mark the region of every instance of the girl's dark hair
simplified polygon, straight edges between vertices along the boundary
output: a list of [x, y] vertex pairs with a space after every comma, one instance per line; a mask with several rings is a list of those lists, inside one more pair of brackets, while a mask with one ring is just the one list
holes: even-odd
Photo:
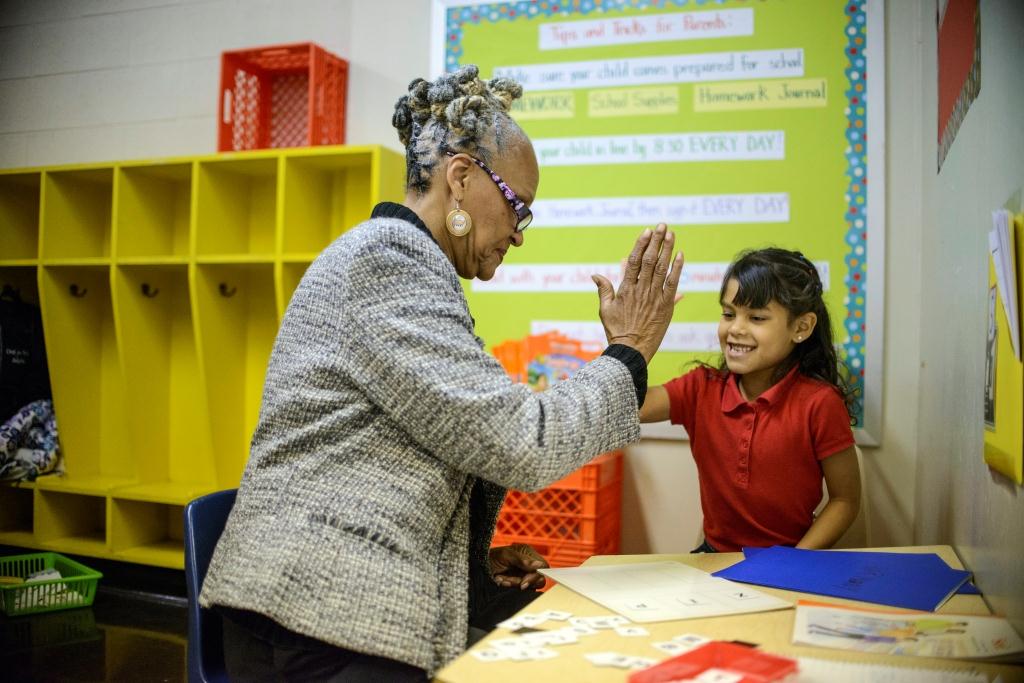
[[[817, 317], [816, 326], [808, 339], [796, 345], [795, 349], [776, 370], [773, 382], [777, 382], [796, 365], [802, 374], [832, 385], [843, 399], [852, 418], [855, 413], [856, 397], [849, 380], [849, 369], [838, 357], [834, 343], [830, 315], [822, 297], [823, 286], [815, 266], [801, 253], [778, 248], [767, 248], [742, 252], [725, 272], [720, 292], [720, 300], [724, 300], [726, 289], [731, 279], [736, 279], [739, 285], [732, 303], [753, 308], [765, 308], [773, 300], [786, 309], [791, 320], [812, 311]], [[724, 356], [718, 369], [724, 372], [727, 368]]]

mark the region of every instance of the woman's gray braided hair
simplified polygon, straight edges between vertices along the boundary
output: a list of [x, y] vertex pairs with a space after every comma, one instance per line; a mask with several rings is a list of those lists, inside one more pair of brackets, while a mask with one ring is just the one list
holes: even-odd
[[499, 150], [508, 148], [509, 144], [526, 139], [525, 133], [511, 118], [508, 113], [513, 101], [522, 95], [522, 86], [512, 79], [500, 78], [484, 81], [480, 79], [478, 66], [466, 65], [454, 72], [443, 75], [431, 83], [423, 79], [416, 79], [410, 83], [407, 94], [402, 96], [396, 104], [392, 122], [406, 151], [408, 189], [421, 193], [429, 189], [431, 176], [446, 150], [467, 152], [487, 162]]

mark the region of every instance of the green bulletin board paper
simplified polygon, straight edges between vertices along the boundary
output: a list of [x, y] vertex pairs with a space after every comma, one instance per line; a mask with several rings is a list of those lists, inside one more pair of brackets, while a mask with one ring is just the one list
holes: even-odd
[[[696, 0], [599, 0], [475, 3], [439, 0], [444, 6], [444, 69], [477, 63], [483, 77], [512, 76], [524, 83], [525, 94], [513, 113], [534, 142], [542, 169], [534, 225], [525, 235], [525, 247], [511, 251], [493, 282], [465, 284], [479, 334], [490, 346], [543, 329], [544, 322], [561, 324], [565, 332], [599, 335], [596, 294], [587, 274], [599, 271], [613, 276], [641, 230], [663, 220], [675, 231], [687, 263], [673, 327], [650, 368], [650, 381], [658, 384], [681, 374], [694, 359], [717, 361], [718, 288], [723, 268], [742, 250], [772, 245], [801, 250], [822, 272], [837, 342], [862, 391], [862, 404], [876, 400], [881, 386], [864, 386], [868, 362], [867, 249], [867, 10], [865, 1], [783, 0], [701, 2]], [[871, 233], [881, 238], [882, 225], [871, 224]]]

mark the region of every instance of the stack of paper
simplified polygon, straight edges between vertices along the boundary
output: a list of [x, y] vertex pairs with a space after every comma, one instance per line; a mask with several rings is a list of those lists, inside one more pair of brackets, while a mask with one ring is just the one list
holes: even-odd
[[1016, 358], [1021, 360], [1020, 331], [1020, 320], [1017, 296], [1017, 283], [1015, 263], [1014, 233], [1012, 229], [1013, 216], [1009, 210], [1001, 209], [992, 212], [993, 227], [989, 233], [989, 247], [995, 269], [998, 289], [1008, 323], [1012, 347]]
[[788, 547], [776, 546], [761, 551], [730, 567], [713, 575], [720, 578], [790, 590], [921, 610], [934, 611], [958, 590], [970, 577], [970, 572], [952, 569], [936, 554], [804, 550]]

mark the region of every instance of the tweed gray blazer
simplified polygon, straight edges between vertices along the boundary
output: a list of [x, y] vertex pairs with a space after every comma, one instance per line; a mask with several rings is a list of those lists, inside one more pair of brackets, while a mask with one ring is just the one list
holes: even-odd
[[[513, 383], [477, 337], [458, 276], [439, 246], [412, 224], [397, 218], [373, 218], [342, 235], [310, 266], [288, 306], [269, 361], [258, 424], [235, 504], [210, 565], [199, 600], [204, 607], [218, 605], [257, 612], [291, 630], [340, 647], [405, 662], [433, 673], [466, 649], [470, 558], [483, 563], [506, 488], [534, 491], [556, 481], [596, 456], [639, 439], [637, 396], [630, 373], [622, 362], [603, 355], [573, 377], [540, 394]], [[475, 486], [482, 495], [487, 518], [474, 520], [478, 538], [472, 538], [469, 501]]]

